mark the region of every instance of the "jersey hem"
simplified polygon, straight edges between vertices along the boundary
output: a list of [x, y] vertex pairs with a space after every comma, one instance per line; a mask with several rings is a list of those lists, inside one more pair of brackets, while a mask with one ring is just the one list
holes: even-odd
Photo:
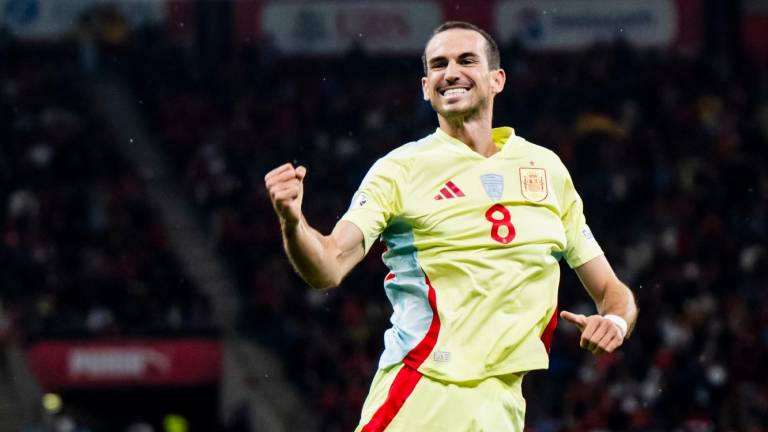
[[549, 364], [548, 360], [540, 362], [532, 363], [528, 365], [515, 365], [505, 368], [501, 368], [488, 373], [470, 377], [466, 377], [456, 378], [434, 373], [427, 368], [418, 368], [418, 371], [428, 378], [435, 380], [454, 383], [470, 382], [479, 381], [499, 376], [524, 373], [535, 370], [544, 370], [548, 369]]
[[570, 268], [573, 269], [577, 268], [598, 257], [601, 256], [605, 255], [604, 251], [600, 251], [599, 253], [593, 254], [595, 255], [588, 258], [576, 261], [572, 263], [571, 262], [566, 260], [567, 261]]
[[362, 233], [363, 237], [363, 241], [365, 254], [367, 254], [372, 246], [376, 239], [369, 239], [367, 235], [363, 228], [363, 224], [359, 221], [357, 221], [354, 215], [347, 213], [340, 218], [339, 221], [345, 221], [351, 223], [356, 226], [358, 230]]

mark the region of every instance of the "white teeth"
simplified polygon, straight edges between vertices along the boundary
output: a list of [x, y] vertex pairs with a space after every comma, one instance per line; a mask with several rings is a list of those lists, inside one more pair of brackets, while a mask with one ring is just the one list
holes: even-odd
[[446, 96], [461, 94], [466, 93], [468, 90], [464, 88], [453, 88], [455, 89], [450, 89], [445, 91], [444, 94]]

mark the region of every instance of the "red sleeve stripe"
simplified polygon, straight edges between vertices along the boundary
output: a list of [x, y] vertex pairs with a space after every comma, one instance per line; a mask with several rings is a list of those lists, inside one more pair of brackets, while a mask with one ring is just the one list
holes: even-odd
[[440, 321], [437, 309], [435, 291], [426, 273], [424, 273], [425, 280], [428, 287], [428, 300], [433, 313], [433, 317], [427, 333], [417, 346], [408, 353], [403, 361], [404, 365], [396, 376], [389, 390], [386, 400], [374, 414], [369, 422], [362, 428], [362, 432], [383, 432], [392, 421], [414, 389], [422, 375], [417, 369], [428, 357], [436, 343], [440, 328]]
[[446, 184], [455, 195], [459, 197], [463, 197], [465, 196], [463, 192], [451, 181], [448, 181]]

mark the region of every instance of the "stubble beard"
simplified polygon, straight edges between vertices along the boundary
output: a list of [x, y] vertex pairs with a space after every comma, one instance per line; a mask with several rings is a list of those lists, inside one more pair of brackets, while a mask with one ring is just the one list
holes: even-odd
[[459, 125], [474, 119], [480, 117], [483, 110], [488, 104], [488, 100], [484, 97], [475, 104], [464, 110], [456, 111], [442, 109], [434, 103], [431, 104], [434, 111], [441, 117], [450, 123], [455, 125]]

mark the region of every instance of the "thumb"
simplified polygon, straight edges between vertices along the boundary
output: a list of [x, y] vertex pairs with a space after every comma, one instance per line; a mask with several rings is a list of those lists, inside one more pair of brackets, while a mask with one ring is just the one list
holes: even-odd
[[304, 179], [306, 175], [307, 171], [306, 167], [302, 166], [300, 166], [296, 168], [296, 173], [298, 180], [303, 182]]
[[581, 314], [575, 314], [565, 310], [560, 312], [560, 316], [561, 318], [574, 324], [581, 330], [585, 328], [587, 323], [587, 319], [585, 315]]

